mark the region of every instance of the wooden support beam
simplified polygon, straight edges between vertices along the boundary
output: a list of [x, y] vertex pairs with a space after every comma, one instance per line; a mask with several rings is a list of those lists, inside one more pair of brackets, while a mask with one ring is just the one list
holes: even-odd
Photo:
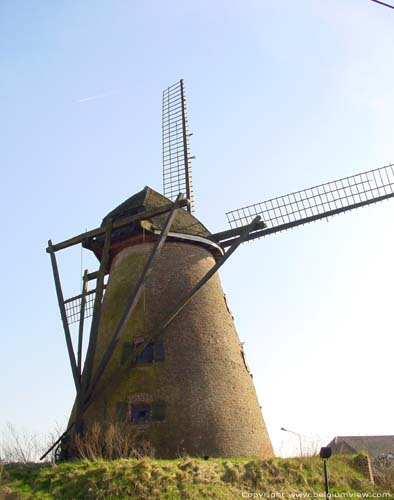
[[89, 281], [96, 279], [97, 279], [98, 273], [98, 271], [93, 271], [95, 272], [88, 273], [87, 278], [88, 282]]
[[87, 269], [84, 271], [83, 280], [81, 298], [80, 313], [79, 326], [78, 339], [77, 362], [78, 369], [80, 377], [82, 373], [82, 355], [83, 333], [85, 315], [86, 295], [88, 291], [88, 271]]
[[145, 265], [141, 275], [132, 292], [123, 314], [117, 326], [106, 351], [104, 354], [86, 394], [85, 400], [89, 400], [102, 376], [106, 367], [112, 356], [121, 335], [126, 324], [130, 318], [136, 306], [145, 287], [146, 282], [152, 270], [152, 267], [164, 244], [176, 215], [176, 211], [180, 208], [180, 203], [183, 199], [183, 195], [179, 194], [176, 201], [173, 205], [165, 225], [158, 239], [155, 244], [149, 257]]
[[66, 430], [51, 446], [39, 459], [41, 461], [52, 451], [71, 430], [74, 427], [75, 423], [72, 423]]
[[[87, 278], [88, 282], [89, 281], [96, 279], [97, 279], [98, 273], [98, 271], [94, 271], [96, 272], [88, 273]], [[106, 274], [108, 274], [107, 272]]]
[[[80, 295], [73, 296], [65, 300], [64, 303], [67, 304], [74, 301], [82, 298], [82, 294], [78, 294]], [[96, 293], [96, 289], [94, 289], [87, 291], [85, 294], [86, 297]], [[107, 285], [105, 283], [104, 285], [104, 289], [105, 289]]]
[[[140, 346], [133, 351], [133, 359], [135, 360], [140, 353], [153, 341], [161, 335], [173, 320], [183, 309], [190, 301], [193, 297], [202, 287], [218, 270], [227, 260], [252, 231], [255, 231], [256, 227], [260, 220], [260, 216], [257, 216], [250, 225], [243, 227], [242, 232], [237, 241], [233, 242], [231, 248], [227, 251], [195, 286], [187, 295], [166, 318], [158, 328], [151, 332]], [[93, 399], [92, 398], [93, 392], [90, 389], [84, 400], [83, 412], [87, 410]]]
[[258, 215], [252, 222], [252, 223], [244, 227], [240, 235], [225, 254], [219, 258], [217, 262], [195, 286], [181, 302], [173, 312], [169, 314], [159, 330], [164, 330], [190, 301], [193, 297], [202, 287], [219, 269], [228, 259], [233, 254], [240, 244], [244, 242], [250, 233], [256, 230], [256, 227], [261, 219]]
[[[173, 202], [157, 209], [144, 212], [113, 222], [113, 229], [117, 229], [141, 220], [145, 220], [168, 212], [172, 209]], [[105, 234], [105, 228], [101, 227], [80, 234], [57, 244], [53, 245], [53, 251], [55, 252], [80, 243], [90, 238], [99, 236]], [[181, 201], [180, 207], [188, 206], [190, 202], [186, 199]], [[46, 251], [49, 253], [49, 246]]]
[[70, 331], [68, 323], [63, 294], [61, 286], [60, 277], [55, 254], [53, 247], [52, 240], [48, 240], [48, 247], [50, 255], [57, 296], [57, 297], [63, 325], [68, 353], [72, 372], [77, 393], [77, 395], [80, 391], [80, 379], [78, 369], [76, 362]]
[[[226, 240], [237, 237], [241, 234], [243, 227], [238, 227], [240, 228], [236, 228], [216, 233], [212, 234], [210, 238], [208, 238], [218, 243], [221, 243]], [[257, 225], [255, 231], [261, 230], [266, 228], [266, 225], [263, 221], [258, 224]]]
[[105, 235], [105, 240], [102, 257], [98, 273], [97, 279], [95, 301], [94, 300], [93, 313], [88, 348], [86, 356], [84, 379], [84, 393], [85, 393], [90, 384], [96, 347], [101, 310], [101, 306], [104, 288], [104, 279], [108, 262], [109, 262], [112, 230], [112, 219], [109, 219], [105, 227], [106, 234]]

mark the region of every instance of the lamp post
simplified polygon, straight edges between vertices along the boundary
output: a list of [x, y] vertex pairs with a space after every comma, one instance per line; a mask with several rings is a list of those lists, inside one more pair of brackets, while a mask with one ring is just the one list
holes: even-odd
[[323, 460], [324, 471], [325, 487], [325, 496], [327, 500], [330, 498], [328, 481], [327, 466], [327, 461], [330, 456], [331, 456], [332, 452], [331, 448], [329, 447], [322, 447], [320, 451], [320, 456]]
[[300, 445], [300, 454], [301, 458], [303, 456], [302, 441], [301, 435], [298, 433], [290, 430], [283, 427], [281, 427], [281, 430], [287, 432], [289, 432], [298, 436]]

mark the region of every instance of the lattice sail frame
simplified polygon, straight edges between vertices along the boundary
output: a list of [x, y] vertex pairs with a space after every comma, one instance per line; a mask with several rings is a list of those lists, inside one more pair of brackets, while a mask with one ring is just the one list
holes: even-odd
[[[68, 323], [70, 325], [76, 323], [80, 321], [81, 309], [82, 296], [79, 295], [65, 300], [64, 303], [66, 311]], [[93, 315], [93, 310], [95, 298], [96, 290], [91, 290], [86, 293], [86, 300], [85, 304], [84, 315], [85, 319]]]
[[394, 196], [394, 176], [393, 163], [383, 167], [340, 179], [258, 203], [240, 208], [226, 213], [229, 224], [233, 228], [241, 227], [251, 222], [256, 215], [260, 215], [267, 225], [267, 229], [261, 235], [268, 234], [323, 218], [328, 217], [369, 204], [384, 200]]
[[163, 91], [162, 106], [162, 144], [163, 166], [163, 194], [174, 202], [179, 193], [183, 193], [190, 201], [189, 211], [194, 212], [194, 201], [191, 170], [191, 161], [189, 143], [189, 135], [188, 128], [184, 82], [181, 80]]

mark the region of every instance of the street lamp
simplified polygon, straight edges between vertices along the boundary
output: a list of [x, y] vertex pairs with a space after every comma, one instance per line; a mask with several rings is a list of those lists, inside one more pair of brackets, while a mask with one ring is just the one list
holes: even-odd
[[298, 436], [299, 437], [300, 449], [300, 454], [301, 458], [303, 456], [302, 441], [301, 435], [298, 433], [290, 430], [283, 427], [281, 427], [281, 430], [287, 432], [289, 432]]

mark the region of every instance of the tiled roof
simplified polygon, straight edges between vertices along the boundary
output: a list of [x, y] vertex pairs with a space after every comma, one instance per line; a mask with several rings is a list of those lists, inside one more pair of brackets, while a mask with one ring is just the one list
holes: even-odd
[[384, 436], [336, 436], [327, 446], [332, 448], [334, 453], [340, 453], [342, 447], [344, 452], [347, 447], [350, 447], [355, 453], [363, 451], [367, 452], [372, 457], [376, 456], [383, 453], [394, 453], [394, 435], [386, 435]]

